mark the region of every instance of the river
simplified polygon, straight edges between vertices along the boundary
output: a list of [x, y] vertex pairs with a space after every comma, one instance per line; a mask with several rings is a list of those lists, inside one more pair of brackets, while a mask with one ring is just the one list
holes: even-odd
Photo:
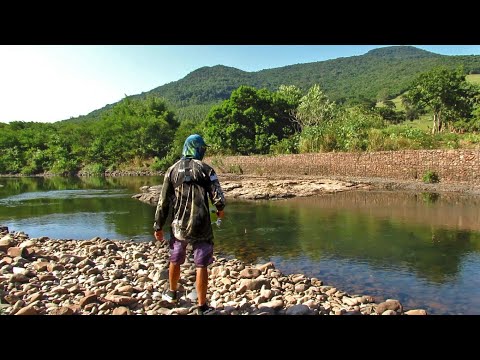
[[[215, 249], [227, 257], [235, 257], [249, 263], [260, 263], [271, 261], [284, 273], [300, 273], [321, 279], [326, 285], [332, 285], [351, 294], [372, 295], [378, 302], [391, 298], [400, 300], [406, 309], [421, 308], [432, 314], [480, 314], [480, 198], [449, 194], [376, 191], [349, 191], [340, 193], [308, 198], [256, 202], [228, 200], [225, 219], [219, 228], [214, 224]], [[11, 231], [23, 231], [31, 237], [47, 236], [56, 239], [89, 239], [97, 236], [122, 241], [151, 241], [154, 207], [132, 198], [138, 192], [140, 187], [161, 184], [161, 177], [119, 177], [115, 178], [0, 178], [0, 225], [8, 226]]]

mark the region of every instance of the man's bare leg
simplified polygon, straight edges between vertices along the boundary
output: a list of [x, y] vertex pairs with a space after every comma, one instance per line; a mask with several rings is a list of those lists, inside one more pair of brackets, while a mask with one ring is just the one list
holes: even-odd
[[206, 300], [208, 281], [208, 271], [207, 267], [197, 267], [196, 270], [196, 287], [198, 299], [198, 305], [200, 306], [206, 304]]
[[178, 264], [170, 262], [169, 269], [169, 282], [170, 290], [175, 291], [177, 290], [179, 278], [180, 278], [180, 264]]

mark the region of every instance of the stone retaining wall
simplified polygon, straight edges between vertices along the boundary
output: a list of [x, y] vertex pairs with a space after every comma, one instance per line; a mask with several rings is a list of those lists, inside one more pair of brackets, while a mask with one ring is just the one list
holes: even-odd
[[404, 180], [416, 180], [421, 181], [426, 171], [434, 171], [439, 175], [440, 181], [449, 183], [466, 182], [473, 184], [480, 184], [480, 150], [404, 150], [399, 151], [364, 152], [360, 153], [337, 153], [339, 152], [301, 154], [270, 156], [263, 155], [247, 156], [228, 156], [208, 157], [204, 160], [213, 166], [218, 173], [241, 173], [245, 175], [257, 175], [261, 176], [278, 175], [311, 175], [324, 177], [333, 176], [375, 177]]

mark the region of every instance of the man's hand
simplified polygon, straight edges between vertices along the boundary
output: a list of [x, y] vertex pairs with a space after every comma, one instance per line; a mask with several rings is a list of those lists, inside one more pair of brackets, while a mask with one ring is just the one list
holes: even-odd
[[157, 230], [154, 232], [154, 236], [157, 241], [162, 242], [164, 241], [163, 235], [163, 231], [161, 230]]

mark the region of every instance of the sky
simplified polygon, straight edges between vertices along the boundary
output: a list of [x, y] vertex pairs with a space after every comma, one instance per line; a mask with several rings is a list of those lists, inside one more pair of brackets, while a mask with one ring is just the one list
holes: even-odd
[[[149, 91], [164, 84], [181, 79], [193, 71], [204, 66], [226, 65], [250, 72], [296, 64], [321, 61], [343, 57], [362, 55], [372, 49], [383, 47], [390, 45], [0, 45], [0, 122], [7, 123], [11, 121], [54, 122], [84, 115], [118, 101], [127, 96]], [[480, 55], [480, 45], [412, 45], [419, 48], [443, 55]]]

